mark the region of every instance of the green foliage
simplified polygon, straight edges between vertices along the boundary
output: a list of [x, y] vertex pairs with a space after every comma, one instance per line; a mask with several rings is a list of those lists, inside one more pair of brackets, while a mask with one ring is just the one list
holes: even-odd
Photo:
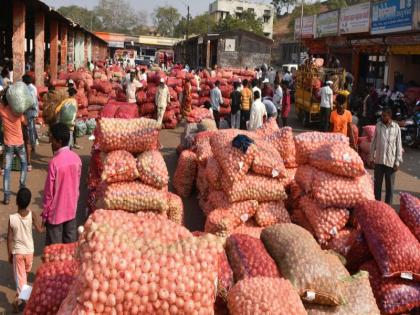
[[299, 2], [296, 0], [272, 0], [271, 3], [274, 7], [277, 14], [278, 15], [282, 15], [282, 13], [290, 13], [290, 10], [294, 8], [294, 6]]
[[255, 33], [259, 35], [264, 35], [263, 30], [263, 23], [262, 19], [257, 19], [255, 13], [248, 11], [244, 11], [241, 15], [233, 17], [234, 16], [229, 15], [224, 19], [219, 22], [216, 28], [216, 32], [221, 32], [230, 30], [239, 29], [250, 31]]
[[175, 29], [179, 22], [181, 18], [181, 14], [179, 13], [177, 9], [171, 6], [161, 6], [163, 7], [158, 7], [154, 10], [153, 15], [154, 23], [157, 28], [158, 32], [163, 36], [175, 36]]
[[64, 16], [70, 19], [84, 28], [90, 30], [102, 30], [103, 26], [101, 20], [97, 16], [93, 10], [89, 10], [85, 8], [74, 5], [66, 6], [60, 7], [57, 11]]
[[347, 0], [329, 0], [327, 3], [328, 8], [330, 11], [337, 10], [341, 8], [347, 7], [348, 5], [346, 1]]
[[[204, 13], [206, 14], [199, 15], [191, 19], [189, 23], [189, 28], [188, 32], [191, 36], [193, 34], [197, 35], [200, 34], [204, 34], [215, 30], [217, 25], [214, 19], [208, 13]], [[175, 37], [183, 37], [187, 32], [187, 20], [185, 17], [180, 20], [178, 24], [175, 28]]]
[[[320, 8], [321, 10], [322, 5], [318, 0], [317, 2], [310, 4], [304, 4], [304, 14], [302, 15], [307, 16], [316, 15], [320, 13]], [[291, 14], [291, 19], [288, 26], [290, 30], [294, 31], [295, 20], [296, 18], [300, 18], [301, 14], [301, 6], [299, 5], [295, 7], [295, 8]]]

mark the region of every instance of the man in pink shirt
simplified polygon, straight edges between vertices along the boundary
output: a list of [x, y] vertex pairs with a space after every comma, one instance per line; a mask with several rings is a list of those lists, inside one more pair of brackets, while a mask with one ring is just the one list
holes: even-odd
[[76, 215], [79, 193], [79, 188], [82, 165], [80, 157], [69, 148], [70, 130], [65, 124], [57, 123], [50, 128], [50, 138], [52, 145], [54, 156], [49, 163], [48, 174], [46, 181], [44, 190], [43, 209], [42, 217], [46, 227], [46, 245], [58, 243], [69, 243], [77, 241]]

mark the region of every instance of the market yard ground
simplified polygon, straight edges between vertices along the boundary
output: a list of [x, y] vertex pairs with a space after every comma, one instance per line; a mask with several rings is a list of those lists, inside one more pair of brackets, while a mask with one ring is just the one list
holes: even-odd
[[[8, 215], [16, 211], [13, 199], [9, 206], [0, 205], [1, 216], [0, 217], [0, 242], [2, 247], [0, 253], [0, 315], [3, 307], [7, 315], [12, 312], [10, 303], [13, 299], [15, 290], [15, 286], [12, 275], [12, 268], [7, 259], [6, 239]], [[398, 211], [399, 205], [399, 192], [409, 192], [420, 197], [420, 150], [406, 149], [404, 157], [404, 162], [396, 178], [396, 188], [394, 198], [394, 206]], [[52, 155], [50, 146], [47, 142], [47, 138], [43, 137], [33, 161], [33, 170], [29, 175], [27, 183], [33, 194], [33, 198], [31, 208], [35, 213], [40, 213], [42, 205], [42, 195], [44, 183], [47, 173], [47, 167]], [[174, 174], [177, 162], [176, 148], [180, 142], [180, 139], [184, 129], [183, 126], [179, 126], [175, 129], [171, 130], [163, 130], [160, 135], [160, 139], [163, 146], [161, 151], [164, 156], [171, 178]], [[91, 143], [86, 136], [78, 140], [83, 149], [77, 151], [83, 162], [83, 173], [81, 181], [81, 192], [78, 209], [78, 220], [81, 225], [86, 217], [86, 203], [87, 193], [86, 186], [87, 174], [90, 161]], [[202, 230], [204, 225], [204, 217], [198, 205], [197, 199], [194, 196], [184, 200], [185, 218], [186, 225], [191, 231]], [[30, 277], [30, 282], [34, 281], [35, 273], [41, 262], [40, 258], [44, 244], [44, 235], [34, 232], [35, 246], [35, 256], [36, 256]], [[13, 172], [12, 183], [12, 191], [16, 192], [18, 181], [18, 172]], [[303, 131], [296, 119], [290, 119], [296, 133]], [[173, 192], [173, 186], [169, 187]]]

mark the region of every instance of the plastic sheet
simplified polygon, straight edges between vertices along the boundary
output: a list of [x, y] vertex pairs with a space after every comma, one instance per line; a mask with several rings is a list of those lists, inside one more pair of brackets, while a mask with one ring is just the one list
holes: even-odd
[[376, 201], [367, 201], [362, 203], [356, 208], [355, 215], [356, 220], [360, 224], [370, 250], [376, 261], [381, 272], [384, 277], [400, 277], [420, 280], [420, 243], [398, 216], [394, 209], [384, 203]]
[[416, 237], [420, 242], [420, 199], [410, 194], [406, 193], [400, 193], [400, 216], [402, 220]]
[[173, 180], [173, 184], [178, 195], [184, 198], [188, 197], [191, 193], [195, 180], [197, 172], [197, 155], [193, 151], [189, 150], [184, 150], [181, 154], [178, 160], [177, 168], [176, 168]]
[[165, 162], [161, 153], [155, 149], [151, 151], [147, 151], [140, 154], [137, 159], [137, 168], [139, 175], [140, 180], [144, 183], [154, 187], [160, 189], [168, 185], [169, 177], [167, 168]]

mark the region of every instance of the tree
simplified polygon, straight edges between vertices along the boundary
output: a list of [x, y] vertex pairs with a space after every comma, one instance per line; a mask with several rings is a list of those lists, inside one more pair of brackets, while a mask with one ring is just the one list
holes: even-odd
[[[204, 13], [195, 17], [190, 20], [189, 29], [189, 34], [203, 34], [211, 32], [216, 29], [217, 24], [214, 19], [208, 13]], [[176, 26], [175, 29], [175, 37], [182, 37], [186, 34], [187, 26], [187, 18], [182, 18]]]
[[104, 30], [112, 32], [131, 33], [131, 31], [140, 25], [147, 25], [147, 16], [145, 13], [136, 11], [130, 4], [127, 0], [99, 0], [98, 4], [95, 8], [95, 12], [102, 20]]
[[101, 21], [96, 15], [94, 11], [75, 5], [65, 6], [58, 8], [58, 12], [64, 16], [70, 19], [84, 28], [90, 30], [102, 30], [103, 26]]
[[255, 13], [250, 11], [244, 11], [242, 14], [234, 16], [230, 15], [220, 21], [217, 26], [215, 31], [221, 32], [230, 30], [239, 29], [250, 31], [260, 35], [264, 35], [263, 28], [263, 21], [259, 17], [257, 20]]
[[170, 36], [175, 37], [175, 28], [179, 22], [181, 18], [181, 14], [179, 13], [177, 9], [171, 6], [166, 6], [164, 7], [158, 7], [154, 10], [153, 14], [154, 24], [156, 26], [159, 33], [164, 36]]
[[329, 0], [327, 4], [329, 10], [337, 10], [341, 8], [347, 7], [347, 3], [346, 0]]
[[[320, 10], [322, 5], [320, 2], [316, 2], [311, 4], [305, 4], [304, 2], [303, 12], [304, 10], [303, 15], [306, 16], [316, 15], [320, 13]], [[295, 19], [300, 18], [301, 14], [301, 6], [297, 6], [293, 11], [291, 14], [291, 18], [288, 26], [290, 30], [294, 31], [295, 21]], [[293, 32], [292, 35], [293, 37]]]
[[282, 13], [290, 13], [290, 11], [296, 4], [297, 6], [297, 0], [272, 0], [271, 4], [273, 5], [277, 14], [278, 15], [282, 15]]

